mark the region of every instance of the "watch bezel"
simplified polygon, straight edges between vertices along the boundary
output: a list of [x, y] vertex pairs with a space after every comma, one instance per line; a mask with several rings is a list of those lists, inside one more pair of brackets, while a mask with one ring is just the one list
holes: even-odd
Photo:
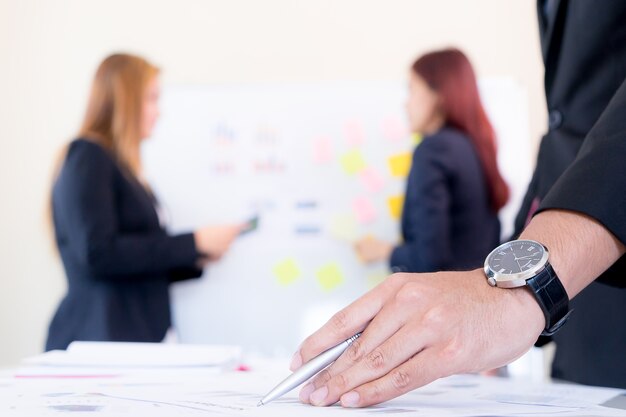
[[[527, 239], [521, 239], [503, 243], [490, 252], [488, 256], [486, 257], [484, 265], [484, 271], [490, 284], [502, 288], [515, 288], [525, 286], [527, 280], [539, 274], [545, 268], [548, 263], [549, 256], [549, 252], [547, 247], [539, 242]], [[494, 253], [499, 251], [504, 247], [517, 242], [527, 242], [538, 245], [543, 248], [542, 257], [538, 264], [527, 270], [518, 273], [510, 274], [504, 274], [494, 270], [490, 267], [489, 262], [490, 259]]]

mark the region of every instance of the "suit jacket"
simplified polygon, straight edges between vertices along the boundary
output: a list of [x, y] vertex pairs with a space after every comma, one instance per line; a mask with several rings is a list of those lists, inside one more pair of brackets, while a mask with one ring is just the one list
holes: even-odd
[[391, 270], [409, 272], [431, 272], [443, 270], [459, 270], [476, 268], [482, 265], [486, 256], [499, 242], [500, 224], [496, 213], [490, 207], [489, 192], [478, 155], [468, 137], [456, 129], [445, 127], [438, 132], [424, 138], [421, 144], [414, 151], [412, 165], [407, 182], [401, 226], [404, 242], [393, 250], [390, 261]]
[[[535, 171], [516, 221], [516, 235], [535, 212], [552, 208], [566, 209], [584, 213], [600, 221], [622, 241], [626, 241], [626, 127], [624, 123], [626, 88], [623, 84], [626, 77], [626, 2], [618, 0], [584, 1], [550, 0], [548, 4], [538, 1], [542, 52], [545, 65], [545, 88], [549, 114], [549, 132], [542, 138]], [[553, 377], [582, 383], [626, 388], [626, 361], [623, 356], [626, 343], [626, 291], [607, 287], [603, 284], [626, 287], [626, 259], [622, 258], [608, 271], [572, 301], [573, 313], [567, 325], [553, 337], [557, 347], [552, 369]]]
[[80, 138], [70, 144], [63, 166], [53, 188], [52, 205], [56, 241], [67, 277], [68, 289], [50, 324], [46, 349], [64, 349], [73, 340], [106, 341], [130, 341], [157, 342], [162, 340], [170, 324], [170, 311], [168, 286], [173, 281], [200, 276], [202, 271], [195, 266], [199, 257], [192, 234], [169, 236], [160, 226], [152, 195], [135, 179], [124, 170], [106, 150], [94, 142]]

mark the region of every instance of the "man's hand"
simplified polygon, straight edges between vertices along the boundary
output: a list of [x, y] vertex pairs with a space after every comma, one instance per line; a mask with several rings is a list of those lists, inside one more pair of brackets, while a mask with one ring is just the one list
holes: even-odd
[[545, 326], [544, 316], [530, 291], [524, 288], [514, 289], [499, 289], [488, 285], [483, 270], [429, 274], [396, 274], [337, 314], [319, 330], [305, 340], [292, 362], [292, 371], [325, 350], [359, 332], [364, 332], [336, 362], [317, 376], [301, 390], [300, 400], [319, 406], [335, 404], [338, 400], [345, 407], [361, 407], [383, 402], [440, 378], [457, 373], [482, 371], [499, 367], [519, 357], [531, 347]]
[[[342, 406], [361, 407], [388, 400], [442, 377], [457, 373], [483, 371], [504, 365], [519, 357], [531, 347], [545, 326], [545, 319], [537, 302], [528, 288], [502, 289], [489, 286], [482, 269], [468, 272], [451, 272], [431, 274], [396, 274], [337, 314], [319, 330], [306, 339], [294, 357], [291, 368], [295, 369], [318, 354], [359, 332], [364, 332], [336, 362], [313, 379], [300, 393], [301, 400], [316, 405], [329, 405], [341, 400]], [[571, 299], [626, 253], [626, 246], [596, 220], [583, 214], [564, 210], [547, 210], [535, 216], [519, 238], [539, 241], [550, 249], [550, 261]]]

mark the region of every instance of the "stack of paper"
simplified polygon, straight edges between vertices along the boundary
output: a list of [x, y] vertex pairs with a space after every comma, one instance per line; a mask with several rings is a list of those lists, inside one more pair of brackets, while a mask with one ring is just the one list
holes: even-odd
[[218, 370], [235, 364], [241, 356], [241, 347], [218, 345], [197, 345], [141, 343], [91, 342], [74, 342], [64, 351], [60, 350], [52, 351], [22, 360], [22, 367], [18, 369], [16, 376], [26, 377], [43, 376], [117, 376], [139, 371], [188, 369], [199, 368], [214, 368]]

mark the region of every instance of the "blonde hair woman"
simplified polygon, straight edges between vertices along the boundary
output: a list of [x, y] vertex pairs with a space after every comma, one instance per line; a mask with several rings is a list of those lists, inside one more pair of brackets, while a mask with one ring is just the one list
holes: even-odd
[[206, 263], [220, 258], [241, 230], [241, 225], [208, 226], [191, 233], [171, 236], [161, 226], [156, 208], [157, 203], [142, 174], [140, 147], [141, 141], [150, 136], [159, 114], [159, 69], [142, 58], [125, 54], [114, 54], [105, 59], [96, 71], [85, 117], [77, 139], [70, 143], [52, 191], [52, 213], [56, 241], [68, 279], [68, 291], [57, 310], [50, 325], [46, 349], [63, 349], [74, 340], [159, 342], [163, 339], [170, 325], [170, 307], [168, 289], [170, 282], [199, 277]]

